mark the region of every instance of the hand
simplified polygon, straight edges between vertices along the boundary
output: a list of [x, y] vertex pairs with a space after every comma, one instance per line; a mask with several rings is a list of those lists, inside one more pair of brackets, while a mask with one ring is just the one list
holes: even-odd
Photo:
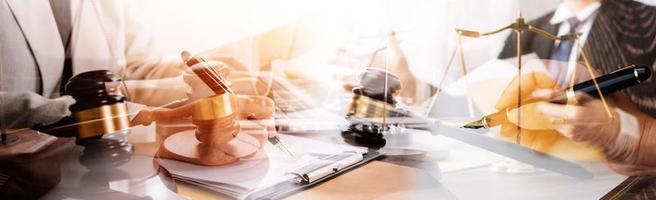
[[245, 71], [233, 71], [227, 78], [232, 84], [232, 90], [236, 93], [242, 95], [266, 96], [270, 96], [269, 95], [271, 91], [271, 86], [270, 81], [265, 80], [265, 77], [254, 76], [251, 72]]
[[[523, 127], [521, 135], [517, 136], [518, 132], [517, 120], [515, 112], [510, 112], [510, 116], [508, 116], [509, 122], [501, 124], [500, 136], [504, 139], [515, 142], [518, 137], [520, 139], [519, 143], [524, 146], [543, 152], [548, 152], [551, 148], [561, 137], [558, 132], [547, 127], [540, 127], [541, 125], [533, 123], [527, 129], [525, 122], [534, 119], [536, 113], [528, 110], [536, 110], [529, 107], [520, 109], [522, 112], [520, 121]], [[539, 72], [533, 72], [520, 76], [521, 80], [517, 77], [513, 80], [503, 92], [495, 107], [499, 110], [512, 110], [517, 107], [518, 98], [521, 93], [521, 100], [524, 101], [532, 97], [531, 92], [538, 88], [548, 88], [552, 89], [558, 87], [556, 83], [548, 74]], [[521, 81], [521, 89], [517, 87]]]
[[274, 111], [275, 109], [273, 100], [267, 97], [260, 96], [240, 95], [236, 95], [237, 101], [239, 108], [239, 118], [249, 120], [256, 126], [246, 126], [242, 124], [242, 132], [250, 135], [256, 138], [260, 143], [264, 143], [267, 138], [274, 137], [277, 133], [275, 128]]
[[[520, 79], [515, 78], [504, 91], [496, 106], [498, 110], [508, 109], [508, 122], [501, 125], [501, 137], [508, 140], [514, 141], [520, 137], [520, 144], [539, 151], [571, 159], [596, 160], [603, 158], [597, 145], [592, 146], [587, 142], [582, 142], [581, 138], [575, 138], [578, 140], [571, 140], [566, 136], [572, 136], [573, 132], [594, 127], [582, 127], [587, 126], [583, 121], [583, 115], [597, 114], [589, 112], [592, 110], [604, 112], [602, 114], [606, 115], [604, 108], [598, 109], [601, 103], [595, 102], [595, 99], [588, 97], [579, 98], [578, 102], [570, 101], [568, 105], [562, 105], [545, 102], [560, 94], [561, 88], [546, 72], [533, 72], [521, 75], [521, 87], [518, 91], [517, 85], [519, 84]], [[522, 101], [529, 99], [536, 99], [541, 101], [534, 103], [524, 105], [519, 109], [515, 109], [517, 105], [517, 95], [521, 94]], [[566, 114], [573, 115], [572, 111], [564, 112], [571, 107], [578, 108], [575, 112], [581, 112], [572, 117]], [[550, 109], [555, 107], [559, 108], [547, 113], [543, 112], [543, 109]], [[518, 129], [517, 123], [521, 125], [521, 135], [517, 138]], [[552, 115], [559, 114], [557, 118]], [[561, 118], [565, 116], [568, 118]]]
[[[577, 142], [585, 142], [602, 148], [612, 145], [620, 130], [620, 120], [616, 111], [608, 104], [612, 103], [611, 98], [606, 98], [606, 103], [599, 99], [593, 98], [586, 94], [577, 94], [576, 100], [570, 102], [566, 105], [550, 103], [542, 103], [537, 106], [538, 110], [551, 124], [557, 131], [571, 140]], [[546, 101], [562, 95], [561, 91], [545, 89], [541, 89], [533, 92], [533, 97]]]

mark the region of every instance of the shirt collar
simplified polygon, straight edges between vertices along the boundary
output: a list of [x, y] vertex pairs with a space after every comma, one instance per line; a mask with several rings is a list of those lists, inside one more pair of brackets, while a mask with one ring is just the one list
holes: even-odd
[[549, 22], [553, 25], [554, 24], [558, 24], [566, 20], [571, 17], [575, 16], [578, 20], [582, 22], [586, 20], [595, 13], [596, 10], [601, 6], [601, 2], [596, 2], [587, 6], [578, 12], [574, 13], [562, 3], [560, 3], [552, 17]]

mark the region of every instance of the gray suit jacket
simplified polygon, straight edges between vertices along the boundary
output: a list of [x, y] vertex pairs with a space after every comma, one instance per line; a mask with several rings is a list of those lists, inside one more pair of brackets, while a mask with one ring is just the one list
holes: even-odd
[[[14, 124], [18, 127], [30, 126], [22, 122], [12, 122], [19, 118], [34, 119], [40, 113], [47, 113], [42, 110], [34, 109], [36, 105], [47, 110], [49, 98], [58, 97], [64, 59], [64, 50], [54, 17], [48, 0], [0, 0], [0, 113], [5, 125]], [[131, 18], [126, 16], [131, 13], [123, 0], [71, 0], [72, 31], [71, 40], [71, 52], [74, 74], [92, 70], [105, 69], [124, 75], [129, 79], [139, 79], [168, 77], [180, 74], [184, 66], [160, 67], [163, 63], [159, 58], [152, 58], [146, 55], [151, 45], [141, 26]]]

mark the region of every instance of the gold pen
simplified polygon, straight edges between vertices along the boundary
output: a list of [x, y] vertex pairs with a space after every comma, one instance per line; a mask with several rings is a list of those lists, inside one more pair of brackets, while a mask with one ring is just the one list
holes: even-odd
[[[569, 99], [576, 98], [578, 93], [584, 93], [596, 98], [600, 98], [609, 116], [611, 116], [609, 109], [606, 104], [603, 96], [638, 84], [650, 78], [652, 73], [650, 66], [628, 66], [590, 80], [583, 82], [577, 84], [564, 90], [562, 95], [548, 101], [554, 103], [565, 103]], [[507, 114], [510, 108], [505, 109], [483, 117], [479, 120], [464, 125], [463, 128], [477, 129], [482, 128], [489, 128], [508, 121]], [[537, 102], [540, 100], [538, 99], [531, 98], [520, 102], [523, 105]]]
[[278, 136], [272, 136], [274, 137], [269, 137], [268, 140], [270, 143], [279, 149], [284, 153], [294, 159], [296, 158], [295, 154], [289, 150], [289, 148], [282, 143]]

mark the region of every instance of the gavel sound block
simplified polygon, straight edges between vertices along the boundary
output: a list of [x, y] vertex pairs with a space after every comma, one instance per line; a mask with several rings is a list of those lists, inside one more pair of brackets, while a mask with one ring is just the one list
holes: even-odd
[[[164, 108], [153, 109], [142, 114], [150, 116], [150, 120], [165, 124], [174, 121], [190, 121], [194, 128], [172, 134], [164, 139], [158, 153], [162, 157], [202, 165], [222, 165], [237, 161], [241, 158], [247, 158], [254, 155], [271, 134], [275, 134], [274, 123], [271, 117], [273, 112], [273, 101], [267, 97], [242, 95], [236, 95], [226, 93], [203, 98], [172, 109]], [[239, 122], [247, 119], [262, 122], [260, 126], [242, 126]]]
[[[191, 86], [187, 96], [194, 101], [172, 109], [164, 108], [143, 111], [142, 119], [147, 117], [145, 125], [155, 120], [158, 124], [189, 118], [196, 129], [183, 131], [170, 135], [164, 133], [165, 138], [159, 152], [160, 156], [202, 165], [220, 165], [234, 162], [240, 159], [254, 155], [271, 134], [275, 134], [274, 124], [272, 118], [274, 104], [272, 100], [263, 96], [236, 95], [235, 91], [230, 87], [231, 83], [224, 78], [229, 72], [223, 63], [213, 66], [202, 58], [185, 51], [180, 54], [189, 69], [183, 76], [183, 80]], [[241, 119], [252, 119], [265, 122], [269, 119], [268, 125], [249, 127], [242, 127], [237, 121]], [[255, 92], [258, 88], [252, 88]]]
[[[347, 111], [346, 116], [350, 123], [348, 129], [342, 131], [342, 136], [347, 143], [375, 148], [380, 148], [388, 144], [382, 133], [389, 132], [392, 124], [383, 123], [379, 119], [394, 117], [406, 117], [407, 114], [396, 108], [396, 101], [393, 96], [398, 93], [401, 88], [401, 80], [395, 75], [376, 68], [367, 68], [365, 72], [360, 75], [360, 85], [352, 88], [353, 95], [350, 100]], [[387, 78], [387, 83], [384, 82]]]

